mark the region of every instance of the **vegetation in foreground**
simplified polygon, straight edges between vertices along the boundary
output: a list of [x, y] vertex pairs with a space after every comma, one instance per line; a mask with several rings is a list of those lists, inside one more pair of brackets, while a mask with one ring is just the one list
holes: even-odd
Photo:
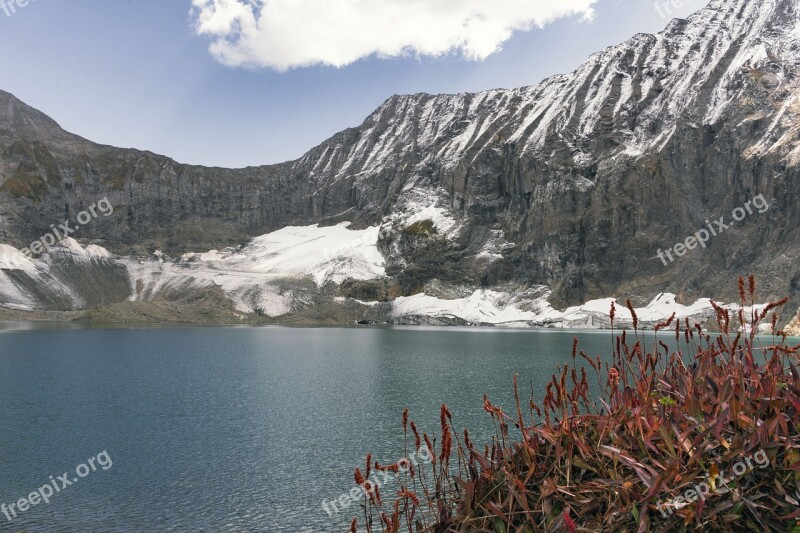
[[[436, 440], [420, 432], [405, 410], [401, 419], [406, 448], [426, 446], [435, 455], [431, 465], [413, 465], [404, 460], [384, 467], [368, 455], [365, 472], [355, 469], [355, 482], [363, 487], [363, 514], [352, 522], [351, 531], [413, 532], [477, 531], [481, 532], [596, 531], [783, 531], [800, 532], [800, 380], [797, 369], [799, 346], [790, 346], [784, 333], [776, 332], [768, 346], [760, 346], [755, 334], [761, 322], [778, 323], [777, 310], [786, 300], [753, 310], [757, 284], [753, 278], [739, 280], [740, 310], [734, 312], [714, 304], [721, 334], [708, 334], [700, 326], [673, 317], [657, 326], [656, 331], [673, 331], [679, 350], [671, 350], [661, 337], [641, 333], [634, 313], [633, 334], [616, 335], [610, 363], [583, 353], [574, 342], [571, 362], [551, 378], [542, 404], [531, 399], [523, 408], [514, 378], [516, 404], [509, 413], [484, 396], [484, 408], [497, 427], [491, 443], [480, 449], [470, 438], [468, 430], [457, 432], [447, 406], [441, 406], [441, 425]], [[401, 486], [394, 494], [384, 494], [368, 480], [372, 468], [398, 473]], [[589, 393], [590, 380], [596, 380], [599, 394]], [[613, 304], [610, 313], [613, 326], [615, 310]]]

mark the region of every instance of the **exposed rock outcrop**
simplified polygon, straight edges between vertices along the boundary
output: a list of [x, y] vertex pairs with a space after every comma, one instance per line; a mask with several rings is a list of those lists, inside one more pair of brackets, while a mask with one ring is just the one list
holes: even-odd
[[800, 310], [798, 310], [798, 314], [796, 316], [784, 329], [788, 336], [800, 337]]

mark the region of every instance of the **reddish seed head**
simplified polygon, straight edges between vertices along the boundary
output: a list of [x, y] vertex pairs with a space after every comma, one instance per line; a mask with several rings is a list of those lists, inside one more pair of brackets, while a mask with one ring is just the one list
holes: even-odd
[[766, 307], [762, 313], [762, 317], [764, 317], [770, 312], [774, 309], [784, 306], [789, 300], [788, 296], [776, 302], [770, 302]]
[[676, 316], [676, 312], [673, 312], [670, 318], [667, 320], [656, 325], [655, 330], [657, 332], [662, 329], [668, 328], [672, 323]]
[[500, 416], [501, 408], [493, 406], [490, 402], [488, 396], [484, 393], [484, 410], [489, 413], [493, 416]]
[[436, 463], [435, 450], [427, 434], [428, 433], [423, 433], [424, 440], [427, 447], [428, 447], [429, 453], [432, 458], [432, 461], [434, 465]]
[[402, 418], [402, 422], [404, 431], [406, 431], [408, 422], [409, 414], [409, 412], [407, 408], [403, 410]]
[[618, 384], [620, 375], [618, 370], [617, 369], [612, 367], [609, 371], [608, 376], [608, 381], [611, 386], [614, 387]]
[[415, 449], [418, 450], [420, 449], [421, 441], [421, 439], [414, 421], [411, 421], [410, 426], [415, 437]]
[[539, 406], [532, 400], [530, 400], [530, 406], [533, 411], [540, 417], [542, 416], [542, 412]]
[[357, 533], [357, 519], [353, 519], [351, 523], [351, 527], [350, 529], [351, 533]]
[[371, 453], [368, 453], [366, 459], [366, 478], [369, 478], [371, 471], [371, 462], [372, 458]]
[[419, 499], [415, 492], [409, 491], [404, 487], [400, 487], [403, 489], [397, 493], [399, 497], [409, 499], [413, 502], [415, 506], [419, 507]]
[[626, 303], [627, 307], [630, 312], [632, 316], [634, 329], [638, 329], [638, 317], [632, 304], [630, 299], [627, 299]]
[[588, 362], [593, 369], [597, 370], [595, 363], [585, 352], [581, 351], [579, 352], [582, 358]]
[[442, 448], [440, 457], [440, 461], [446, 464], [449, 464], [450, 454], [451, 456], [451, 451], [452, 437], [449, 431], [444, 432], [442, 438]]
[[450, 420], [452, 420], [452, 414], [445, 404], [441, 404], [441, 415], [442, 423], [444, 423], [445, 419], [445, 417]]

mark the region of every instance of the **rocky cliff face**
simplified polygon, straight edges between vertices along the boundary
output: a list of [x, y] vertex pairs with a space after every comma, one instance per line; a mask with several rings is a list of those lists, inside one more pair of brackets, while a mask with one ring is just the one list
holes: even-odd
[[796, 317], [786, 326], [785, 331], [788, 335], [793, 336], [800, 337], [800, 310]]
[[[156, 154], [97, 145], [63, 131], [53, 120], [0, 91], [0, 241], [21, 248], [105, 196], [115, 205], [115, 216], [98, 218], [75, 235], [124, 256], [145, 256], [159, 249], [174, 257], [187, 252], [241, 246], [250, 237], [292, 226], [332, 226], [347, 221], [352, 232], [376, 228], [375, 247], [384, 259], [380, 283], [357, 278], [329, 290], [338, 297], [387, 302], [423, 294], [451, 302], [477, 291], [545, 295], [554, 306], [563, 307], [613, 295], [631, 295], [640, 304], [667, 290], [686, 300], [711, 294], [736, 300], [734, 276], [752, 272], [761, 279], [763, 299], [789, 294], [800, 304], [798, 170], [800, 149], [800, 6], [793, 0], [716, 0], [687, 20], [673, 20], [660, 35], [641, 35], [596, 54], [572, 74], [556, 76], [532, 87], [472, 94], [394, 96], [357, 127], [343, 131], [292, 163], [234, 170], [183, 165]], [[657, 256], [720, 218], [730, 228], [672, 263]], [[733, 212], [760, 195], [769, 204], [731, 225]], [[137, 297], [136, 285], [148, 286], [149, 279], [133, 279], [130, 293], [115, 288], [109, 300]], [[293, 310], [314, 299], [307, 295], [289, 306]]]

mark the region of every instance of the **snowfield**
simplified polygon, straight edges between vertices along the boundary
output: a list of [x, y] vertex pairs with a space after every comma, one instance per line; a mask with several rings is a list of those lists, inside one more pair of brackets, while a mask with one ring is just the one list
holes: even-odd
[[[615, 325], [632, 325], [632, 315], [623, 302], [610, 298], [591, 300], [580, 306], [570, 307], [563, 311], [553, 309], [547, 299], [550, 293], [533, 300], [525, 300], [511, 294], [481, 289], [464, 298], [447, 300], [421, 294], [396, 299], [393, 306], [393, 316], [395, 320], [403, 322], [415, 317], [424, 317], [450, 319], [460, 319], [474, 325], [489, 325], [511, 327], [535, 327], [582, 328], [593, 329], [609, 327], [609, 315], [612, 302], [616, 302], [616, 312]], [[641, 325], [650, 327], [667, 319], [674, 313], [677, 319], [703, 320], [715, 315], [709, 298], [700, 299], [688, 306], [676, 302], [676, 295], [669, 293], [660, 293], [646, 307], [634, 308]], [[740, 308], [736, 303], [722, 306], [735, 313]], [[750, 316], [751, 307], [745, 307], [745, 316]], [[755, 310], [762, 310], [766, 305], [755, 305]]]
[[[85, 268], [98, 268], [110, 264], [124, 265], [128, 272], [131, 293], [129, 300], [147, 300], [168, 294], [189, 294], [200, 289], [219, 287], [239, 311], [276, 317], [316, 304], [314, 299], [328, 283], [338, 285], [348, 279], [369, 280], [385, 278], [385, 260], [377, 247], [381, 226], [352, 231], [347, 222], [334, 226], [292, 226], [257, 237], [241, 247], [186, 254], [174, 261], [158, 251], [147, 260], [117, 257], [101, 247], [93, 245], [83, 246], [69, 237], [38, 259], [30, 259], [11, 246], [0, 244], [0, 300], [6, 308], [25, 310], [45, 308], [19, 279], [26, 278], [71, 302], [75, 309], [83, 308], [85, 303], [66, 281], [54, 275], [53, 269], [67, 257]], [[368, 302], [332, 296], [322, 296], [338, 304], [356, 303], [370, 308], [389, 306], [389, 320], [396, 324], [421, 323], [428, 319], [440, 319], [445, 323], [461, 322], [469, 324], [514, 327], [604, 328], [609, 327], [609, 312], [613, 298], [598, 299], [560, 311], [550, 306], [547, 286], [528, 291], [479, 289], [466, 296], [450, 299], [423, 294], [397, 298], [389, 303]], [[674, 294], [662, 293], [636, 312], [642, 325], [651, 326], [675, 314], [677, 318], [706, 319], [714, 315], [710, 300], [705, 297], [688, 306], [678, 303]], [[616, 324], [631, 324], [631, 314], [623, 303], [617, 302]], [[446, 228], [447, 216], [436, 219]], [[431, 216], [435, 207], [429, 206], [424, 216]], [[739, 306], [732, 304], [726, 307], [736, 312]]]
[[346, 279], [367, 280], [385, 277], [384, 259], [377, 248], [379, 226], [356, 231], [348, 229], [349, 221], [335, 226], [323, 227], [316, 225], [300, 227], [289, 227], [257, 237], [239, 249], [214, 250], [204, 253], [187, 253], [176, 262], [165, 260], [163, 254], [158, 253], [156, 261], [127, 262], [131, 274], [132, 300], [150, 298], [163, 291], [183, 291], [217, 285], [235, 304], [237, 310], [247, 313], [259, 312], [267, 316], [280, 316], [288, 313], [297, 307], [312, 303], [294, 291], [286, 288], [286, 280], [308, 280], [321, 287], [328, 283], [340, 284]]
[[231, 270], [258, 273], [279, 277], [311, 277], [319, 287], [330, 281], [339, 284], [348, 278], [360, 280], [374, 279], [385, 276], [384, 259], [376, 247], [380, 228], [376, 226], [363, 230], [348, 230], [349, 221], [335, 226], [323, 227], [316, 225], [301, 227], [290, 226], [274, 232], [257, 237], [239, 251], [220, 252], [215, 250], [202, 254], [186, 254], [180, 259], [184, 262], [200, 262], [215, 270]]

